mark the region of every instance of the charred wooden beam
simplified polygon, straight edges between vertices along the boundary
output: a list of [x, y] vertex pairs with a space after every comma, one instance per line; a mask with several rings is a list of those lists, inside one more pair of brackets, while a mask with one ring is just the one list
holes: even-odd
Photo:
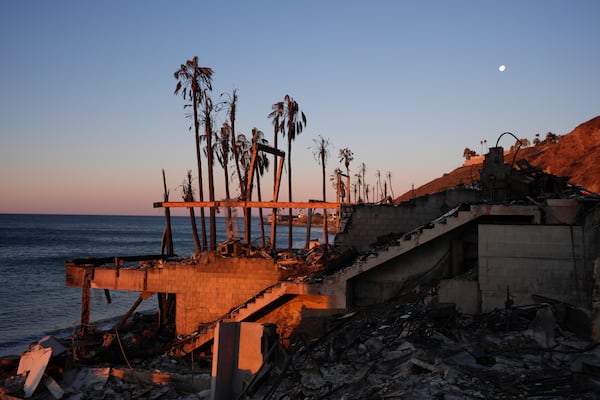
[[173, 208], [192, 207], [220, 207], [261, 208], [299, 208], [303, 209], [314, 208], [318, 208], [335, 209], [340, 207], [341, 203], [333, 202], [324, 202], [320, 201], [314, 202], [294, 202], [260, 201], [247, 201], [225, 200], [216, 201], [172, 202], [154, 202], [154, 208], [169, 207]]
[[138, 298], [131, 307], [128, 311], [118, 322], [115, 326], [116, 330], [122, 327], [127, 320], [137, 308], [141, 303], [142, 301], [146, 300], [151, 297], [154, 293], [155, 292], [141, 292]]
[[106, 264], [110, 263], [114, 263], [115, 259], [125, 262], [149, 261], [156, 260], [162, 260], [168, 257], [162, 255], [142, 255], [138, 256], [120, 256], [112, 257], [92, 258], [94, 257], [87, 258], [77, 259], [67, 262], [67, 264], [82, 265], [86, 265], [97, 266]]
[[[279, 194], [281, 179], [282, 172], [284, 163], [284, 157], [280, 157], [277, 171], [277, 175], [276, 180], [274, 186], [274, 191], [273, 198], [274, 202], [278, 202], [279, 198], [278, 199]], [[272, 210], [272, 217], [271, 236], [270, 240], [272, 248], [275, 249], [276, 247], [277, 213], [277, 207], [275, 206]]]

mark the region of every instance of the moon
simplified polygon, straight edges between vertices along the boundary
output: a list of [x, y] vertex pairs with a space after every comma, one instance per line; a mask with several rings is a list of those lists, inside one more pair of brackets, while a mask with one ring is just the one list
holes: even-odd
[[504, 72], [506, 70], [506, 66], [503, 64], [499, 66], [498, 69], [500, 72]]

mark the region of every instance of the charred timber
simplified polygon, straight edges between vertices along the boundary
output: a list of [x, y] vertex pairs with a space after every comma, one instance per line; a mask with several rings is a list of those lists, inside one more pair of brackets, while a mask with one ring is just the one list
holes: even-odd
[[252, 201], [223, 200], [219, 201], [208, 201], [186, 202], [154, 202], [154, 208], [168, 207], [172, 208], [181, 207], [230, 207], [253, 208], [318, 208], [335, 209], [340, 207], [342, 203], [322, 202], [283, 202], [261, 201]]

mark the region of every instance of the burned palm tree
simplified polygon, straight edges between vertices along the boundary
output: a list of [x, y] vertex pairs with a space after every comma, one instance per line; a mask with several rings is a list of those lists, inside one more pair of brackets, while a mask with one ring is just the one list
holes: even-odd
[[[182, 184], [182, 197], [185, 202], [194, 202], [194, 193], [192, 183], [192, 171], [188, 169], [187, 173], [186, 178]], [[189, 207], [190, 219], [193, 237], [195, 249], [197, 253], [201, 251], [201, 247], [197, 229], [195, 216], [195, 212], [193, 207]]]
[[[269, 160], [267, 156], [264, 152], [259, 152], [261, 153], [257, 153], [256, 161], [256, 165], [255, 167], [257, 172], [256, 177], [257, 182], [258, 200], [262, 201], [261, 187], [260, 180], [261, 176], [263, 176], [268, 169], [269, 165]], [[268, 141], [264, 137], [263, 131], [253, 127], [252, 132], [253, 144], [257, 144], [268, 145]], [[265, 238], [263, 212], [262, 208], [259, 208], [260, 230], [262, 247], [266, 247]]]
[[246, 137], [243, 133], [239, 133], [236, 138], [236, 150], [239, 155], [239, 163], [241, 172], [240, 191], [242, 198], [246, 199], [246, 195], [247, 181], [248, 180], [251, 157], [252, 144]]
[[389, 183], [390, 189], [392, 195], [392, 199], [394, 199], [395, 198], [392, 186], [392, 182], [391, 180], [392, 176], [391, 171], [387, 171], [386, 176]]
[[[165, 229], [163, 233], [163, 237], [161, 241], [161, 255], [165, 255], [166, 250], [166, 255], [170, 256], [174, 255], [174, 250], [172, 237], [171, 224], [171, 218], [170, 209], [167, 207], [165, 207], [165, 214], [166, 224]], [[164, 202], [169, 202], [169, 191], [167, 187], [165, 170], [162, 169], [163, 185], [163, 198]]]
[[[285, 127], [284, 134], [287, 138], [288, 148], [287, 156], [288, 166], [288, 200], [291, 204], [292, 200], [292, 175], [291, 152], [292, 143], [301, 132], [306, 125], [306, 116], [300, 109], [299, 104], [290, 96], [286, 94], [284, 98], [285, 111], [284, 116]], [[291, 206], [288, 210], [288, 229], [288, 250], [292, 250], [292, 233], [293, 219], [292, 210]]]
[[[241, 174], [240, 187], [240, 197], [243, 199], [247, 199], [247, 184], [249, 176], [251, 158], [252, 144], [242, 132], [236, 136], [236, 141], [235, 150], [239, 156], [239, 165]], [[248, 240], [249, 236], [249, 230], [250, 213], [250, 209], [244, 208], [245, 235]]]
[[[236, 169], [236, 172], [240, 186], [242, 188], [242, 174], [240, 164], [240, 155], [238, 151], [238, 147], [236, 141], [235, 123], [236, 119], [237, 111], [237, 104], [238, 98], [237, 91], [238, 90], [234, 89], [231, 95], [228, 95], [229, 99], [224, 103], [228, 109], [227, 113], [229, 122], [228, 124], [229, 128], [231, 149], [233, 156], [234, 165]], [[243, 195], [243, 192], [240, 194]]]
[[[202, 120], [205, 132], [203, 136], [206, 141], [205, 153], [207, 157], [207, 161], [208, 169], [207, 173], [208, 177], [209, 195], [209, 201], [214, 202], [215, 200], [214, 175], [214, 159], [213, 138], [216, 134], [213, 130], [213, 123], [212, 116], [214, 108], [210, 97], [206, 89], [203, 96], [204, 104], [202, 115]], [[216, 210], [213, 205], [210, 209], [210, 216], [209, 220], [210, 228], [210, 250], [216, 250]]]
[[[326, 202], [326, 164], [329, 153], [330, 142], [326, 139], [319, 135], [318, 139], [313, 139], [314, 144], [313, 150], [313, 154], [322, 169], [322, 194], [323, 202]], [[328, 245], [329, 244], [328, 231], [328, 220], [327, 209], [324, 208], [324, 226], [323, 235], [325, 244]]]
[[[231, 128], [226, 121], [220, 129], [220, 134], [216, 139], [216, 157], [224, 172], [225, 186], [225, 191], [226, 199], [230, 201], [229, 174], [228, 166], [230, 158], [231, 148], [230, 141], [231, 133], [230, 135]], [[231, 240], [233, 236], [232, 215], [231, 207], [227, 207], [227, 237]]]
[[[346, 169], [347, 181], [346, 188], [347, 186], [347, 203], [351, 203], [350, 197], [351, 181], [351, 176], [349, 170], [349, 166], [353, 159], [353, 152], [347, 147], [340, 149], [338, 157], [340, 162], [343, 162]], [[356, 199], [356, 193], [355, 196]]]
[[379, 201], [380, 201], [383, 196], [383, 192], [381, 182], [381, 174], [380, 170], [376, 170], [375, 177], [376, 175], [377, 181], [377, 191], [376, 200]]
[[[277, 170], [278, 160], [277, 152], [278, 148], [278, 135], [284, 132], [284, 113], [285, 109], [284, 102], [280, 101], [273, 104], [271, 113], [267, 116], [272, 119], [274, 134], [273, 146], [275, 150], [273, 154], [274, 160], [274, 179], [273, 183], [274, 193], [278, 185], [278, 174]], [[276, 246], [275, 239], [276, 241], [277, 219], [277, 215], [278, 211], [277, 208], [273, 208], [271, 218], [272, 218], [271, 237], [271, 244], [274, 248]]]
[[[362, 181], [362, 176], [360, 173], [356, 173], [358, 174], [355, 174], [356, 181], [354, 193], [355, 198], [358, 204], [363, 202], [362, 193], [363, 192], [362, 187], [363, 182]], [[358, 198], [357, 195], [357, 189], [358, 191]]]
[[363, 197], [365, 202], [368, 202], [368, 187], [366, 181], [366, 165], [365, 163], [361, 163], [360, 168], [360, 172], [362, 180], [363, 193]]
[[345, 195], [346, 185], [341, 179], [342, 170], [340, 168], [336, 168], [333, 172], [329, 177], [330, 182], [332, 183], [332, 187], [336, 190], [337, 198], [337, 202], [339, 203], [345, 200], [346, 194]]
[[[199, 195], [200, 201], [204, 201], [203, 188], [202, 169], [199, 125], [200, 127], [199, 111], [203, 103], [204, 88], [212, 89], [212, 76], [213, 72], [211, 68], [199, 66], [198, 57], [194, 56], [191, 60], [187, 60], [185, 64], [181, 64], [180, 68], [174, 72], [174, 76], [178, 81], [174, 93], [176, 95], [181, 94], [185, 102], [184, 109], [192, 107], [193, 126], [195, 137], [197, 165], [199, 185]], [[207, 248], [206, 230], [205, 223], [204, 208], [201, 208], [201, 219], [202, 237], [203, 249]]]

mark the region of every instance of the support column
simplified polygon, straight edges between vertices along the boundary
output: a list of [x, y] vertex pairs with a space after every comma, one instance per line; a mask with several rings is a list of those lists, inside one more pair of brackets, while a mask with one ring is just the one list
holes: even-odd
[[88, 331], [89, 324], [90, 318], [90, 293], [91, 281], [93, 273], [93, 268], [89, 267], [85, 269], [84, 280], [82, 287], [82, 299], [81, 318], [80, 335], [83, 336], [87, 335]]

